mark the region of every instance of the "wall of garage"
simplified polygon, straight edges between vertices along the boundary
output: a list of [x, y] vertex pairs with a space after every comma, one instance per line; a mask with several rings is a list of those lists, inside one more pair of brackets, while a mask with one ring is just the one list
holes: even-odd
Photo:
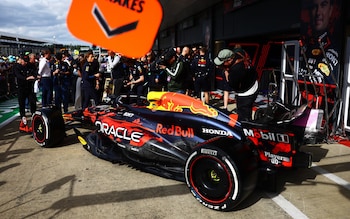
[[210, 35], [210, 43], [220, 40], [237, 39], [258, 38], [262, 36], [266, 37], [274, 35], [282, 35], [281, 37], [288, 35], [294, 35], [298, 34], [300, 23], [300, 16], [301, 0], [265, 0], [225, 13], [224, 2], [219, 3], [212, 7], [205, 10], [198, 14], [192, 15], [177, 24], [172, 28], [160, 32], [158, 39], [160, 49], [178, 46], [200, 44], [205, 44], [206, 36], [209, 29]]
[[[208, 26], [210, 29], [210, 47], [214, 47], [215, 41], [239, 40], [254, 41], [283, 40], [298, 39], [299, 35], [300, 21], [300, 13], [302, 0], [262, 0], [252, 4], [224, 14], [224, 3], [222, 2], [204, 10], [198, 14], [192, 15], [170, 28], [161, 31], [158, 36], [157, 45], [156, 49], [162, 49], [177, 46], [204, 44], [205, 40], [205, 35]], [[350, 13], [345, 13], [345, 22], [346, 36], [350, 36]], [[345, 0], [343, 2], [345, 12], [350, 11], [350, 3]]]
[[301, 4], [300, 1], [290, 0], [268, 0], [266, 1], [260, 1], [256, 3], [228, 13], [223, 13], [224, 9], [223, 4], [219, 4], [214, 8], [213, 23], [213, 35], [216, 40], [248, 37], [268, 34], [269, 35], [274, 32], [281, 33], [285, 32], [298, 31], [299, 25]]

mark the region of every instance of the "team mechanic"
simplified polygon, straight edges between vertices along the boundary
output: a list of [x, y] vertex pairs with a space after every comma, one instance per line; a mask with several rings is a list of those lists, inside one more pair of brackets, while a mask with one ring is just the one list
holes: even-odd
[[252, 120], [252, 108], [258, 93], [258, 83], [257, 78], [258, 76], [256, 71], [251, 64], [249, 56], [239, 45], [233, 51], [228, 49], [224, 49], [219, 52], [218, 56], [214, 59], [214, 63], [222, 68], [225, 73], [226, 78], [230, 86], [235, 93], [236, 102], [237, 106], [238, 120]]

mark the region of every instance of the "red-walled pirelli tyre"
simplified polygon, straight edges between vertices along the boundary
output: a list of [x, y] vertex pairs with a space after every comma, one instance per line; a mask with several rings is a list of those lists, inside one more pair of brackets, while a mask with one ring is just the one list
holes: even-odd
[[33, 116], [32, 119], [33, 138], [40, 146], [45, 147], [50, 147], [55, 146], [63, 140], [65, 136], [65, 126], [61, 111], [56, 108], [47, 108], [41, 109], [36, 111]]
[[[209, 208], [220, 211], [230, 211], [248, 196], [253, 190], [256, 184], [256, 170], [254, 173], [250, 174], [241, 173], [241, 171], [234, 161], [226, 152], [215, 146], [209, 145], [204, 145], [194, 150], [187, 159], [185, 167], [185, 178], [187, 185], [194, 196], [200, 203]], [[252, 179], [246, 180], [247, 177]]]

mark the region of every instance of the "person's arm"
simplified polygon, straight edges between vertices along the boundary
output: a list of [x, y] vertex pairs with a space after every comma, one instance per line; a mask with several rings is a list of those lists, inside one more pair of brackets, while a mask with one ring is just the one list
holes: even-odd
[[90, 73], [95, 73], [90, 75], [89, 73], [89, 78], [92, 79], [99, 79], [101, 77], [101, 73], [99, 71], [99, 64], [95, 59], [89, 66], [90, 69], [89, 70]]
[[20, 72], [19, 64], [15, 64], [13, 68], [13, 72], [16, 78], [23, 81], [26, 80], [26, 76], [22, 75]]
[[176, 65], [176, 69], [175, 67], [174, 71], [171, 71], [171, 70], [167, 68], [165, 69], [169, 75], [175, 78], [181, 73], [183, 68], [183, 64], [182, 62], [178, 62]]
[[140, 83], [144, 81], [144, 75], [141, 75], [138, 79], [130, 82], [128, 83], [132, 84], [136, 84]]
[[121, 58], [119, 55], [115, 55], [113, 62], [110, 60], [111, 61], [110, 64], [111, 69], [113, 69], [119, 62]]
[[78, 67], [77, 69], [77, 73], [78, 77], [82, 78], [82, 72], [81, 68]]
[[41, 77], [43, 72], [44, 67], [45, 69], [46, 61], [40, 60], [39, 62], [38, 73], [38, 77]]
[[95, 84], [95, 89], [98, 90], [99, 90], [100, 86], [99, 78], [97, 77], [96, 76], [95, 82], [96, 86]]
[[90, 79], [97, 79], [98, 80], [100, 76], [100, 73], [96, 73], [92, 75], [89, 75], [88, 78]]
[[71, 69], [68, 63], [66, 62], [62, 63], [65, 65], [67, 70], [65, 72], [61, 72], [63, 73], [61, 74], [68, 75], [71, 73]]

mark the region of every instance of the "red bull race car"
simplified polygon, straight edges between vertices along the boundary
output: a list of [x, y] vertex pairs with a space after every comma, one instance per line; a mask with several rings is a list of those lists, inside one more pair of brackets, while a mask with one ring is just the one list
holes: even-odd
[[306, 105], [289, 108], [279, 103], [274, 103], [263, 109], [256, 111], [254, 121], [237, 121], [237, 114], [226, 112], [205, 104], [199, 100], [179, 93], [163, 92], [149, 92], [144, 106], [133, 104], [132, 97], [126, 96], [111, 99], [108, 104], [93, 106], [86, 109], [70, 112], [62, 115], [59, 110], [52, 108], [38, 110], [33, 116], [32, 121], [33, 135], [36, 142], [43, 147], [52, 147], [58, 144], [64, 138], [66, 127], [73, 123], [91, 124], [91, 131], [83, 135], [80, 128], [74, 127], [75, 132], [84, 148], [97, 157], [116, 163], [121, 162], [130, 164], [140, 170], [168, 178], [185, 182], [196, 200], [208, 208], [221, 211], [228, 211], [233, 209], [248, 196], [252, 193], [259, 181], [260, 173], [274, 169], [302, 167], [307, 168], [311, 166], [312, 156], [299, 150], [304, 141], [305, 130], [311, 114]]

